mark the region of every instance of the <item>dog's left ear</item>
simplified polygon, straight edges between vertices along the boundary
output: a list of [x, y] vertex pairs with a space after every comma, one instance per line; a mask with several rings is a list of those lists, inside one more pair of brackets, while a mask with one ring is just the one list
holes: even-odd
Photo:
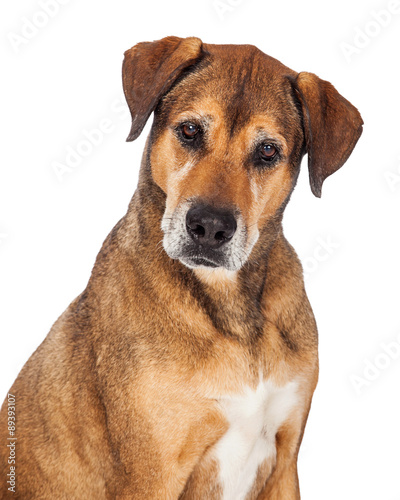
[[140, 43], [125, 52], [122, 71], [124, 93], [132, 116], [132, 126], [127, 141], [132, 141], [138, 137], [143, 129], [147, 120], [156, 107], [162, 96], [168, 91], [184, 69], [193, 64], [202, 57], [202, 41], [194, 37], [182, 38], [170, 36], [157, 41]]
[[363, 121], [359, 112], [353, 105], [337, 92], [333, 85], [311, 73], [300, 72], [295, 80], [294, 86], [303, 109], [305, 139], [308, 156], [308, 165], [311, 189], [315, 196], [320, 197], [323, 182], [327, 177], [335, 172], [345, 163], [356, 144], [362, 132]]

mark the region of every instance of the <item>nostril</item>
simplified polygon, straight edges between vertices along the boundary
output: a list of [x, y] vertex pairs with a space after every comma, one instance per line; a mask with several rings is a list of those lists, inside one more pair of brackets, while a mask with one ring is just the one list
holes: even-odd
[[191, 227], [189, 224], [189, 228], [193, 234], [200, 238], [205, 236], [205, 228], [199, 224], [196, 224], [195, 227]]
[[221, 242], [231, 238], [231, 236], [227, 235], [225, 231], [218, 231], [214, 236], [217, 241], [221, 241]]

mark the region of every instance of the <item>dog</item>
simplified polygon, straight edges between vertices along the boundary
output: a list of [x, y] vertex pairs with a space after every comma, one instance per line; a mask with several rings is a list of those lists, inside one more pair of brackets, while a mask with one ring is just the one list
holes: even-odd
[[[21, 371], [10, 391], [13, 398], [12, 411], [5, 401], [1, 414], [1, 498], [37, 499], [234, 500], [299, 500], [297, 457], [318, 376], [318, 340], [315, 320], [304, 288], [302, 268], [295, 252], [282, 233], [282, 216], [297, 181], [302, 158], [307, 153], [311, 191], [319, 198], [324, 180], [345, 163], [361, 134], [363, 121], [357, 109], [328, 82], [309, 72], [297, 73], [250, 45], [206, 45], [198, 38], [167, 37], [158, 41], [139, 43], [125, 53], [122, 76], [124, 92], [133, 119], [128, 141], [136, 140], [153, 112], [154, 120], [143, 154], [138, 184], [126, 214], [108, 235], [96, 260], [87, 288], [65, 311]], [[15, 489], [6, 482], [14, 456]], [[4, 444], [14, 443], [13, 458]], [[16, 440], [10, 440], [10, 418]]]

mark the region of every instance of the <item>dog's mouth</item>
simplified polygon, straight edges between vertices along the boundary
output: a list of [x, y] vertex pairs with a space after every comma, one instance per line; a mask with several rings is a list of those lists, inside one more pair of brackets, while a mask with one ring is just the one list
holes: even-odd
[[220, 267], [224, 267], [224, 259], [213, 259], [199, 255], [182, 255], [179, 260], [186, 266], [191, 268], [204, 267], [214, 269]]
[[164, 233], [163, 246], [168, 256], [173, 259], [178, 260], [188, 268], [206, 268], [210, 269], [223, 268], [230, 271], [238, 271], [247, 259], [258, 236], [249, 238], [243, 219], [239, 211], [220, 209], [189, 201], [181, 203], [172, 213], [165, 213], [162, 222], [162, 229]]

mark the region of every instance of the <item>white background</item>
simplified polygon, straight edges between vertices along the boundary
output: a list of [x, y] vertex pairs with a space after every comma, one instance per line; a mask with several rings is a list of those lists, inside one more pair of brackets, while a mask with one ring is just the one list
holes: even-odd
[[[0, 298], [0, 396], [3, 400], [18, 372], [70, 301], [85, 288], [96, 255], [106, 235], [123, 214], [135, 189], [140, 159], [149, 125], [136, 143], [125, 143], [130, 126], [121, 88], [121, 67], [123, 52], [138, 42], [155, 40], [167, 35], [198, 36], [208, 43], [252, 43], [297, 71], [310, 71], [329, 81], [361, 111], [365, 124], [363, 135], [346, 165], [324, 183], [322, 200], [311, 195], [305, 160], [300, 179], [284, 218], [285, 234], [297, 250], [307, 271], [306, 286], [320, 330], [320, 376], [298, 463], [303, 500], [399, 500], [400, 432], [400, 322], [399, 313], [400, 243], [399, 230], [400, 198], [399, 89], [400, 7], [390, 17], [381, 11], [394, 7], [390, 0], [337, 0], [333, 2], [286, 0], [221, 0], [217, 9], [216, 1], [186, 2], [160, 0], [138, 2], [123, 0], [117, 2], [65, 0], [46, 22], [43, 4], [36, 0], [21, 0], [1, 3], [1, 67]], [[68, 148], [76, 149], [86, 131], [91, 131], [107, 120], [109, 130], [78, 166], [58, 179], [53, 168], [55, 162], [65, 163]], [[35, 30], [26, 28], [32, 21], [43, 26]], [[385, 354], [385, 347], [393, 341], [391, 355]], [[14, 41], [28, 31], [30, 39]], [[330, 241], [328, 251], [319, 248]]]

